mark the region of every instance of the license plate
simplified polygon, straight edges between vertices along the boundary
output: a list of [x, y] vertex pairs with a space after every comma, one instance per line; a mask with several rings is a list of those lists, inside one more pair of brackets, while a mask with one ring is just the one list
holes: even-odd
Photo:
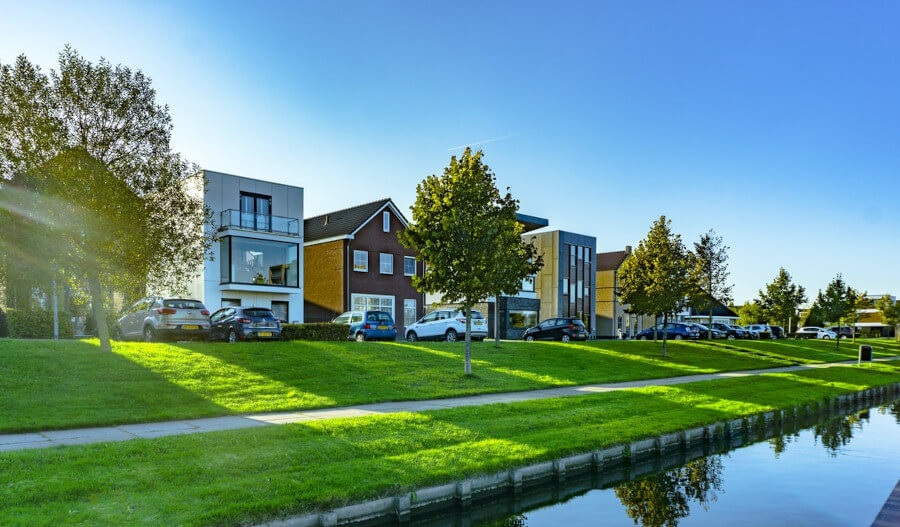
[[476, 321], [475, 324], [476, 326], [480, 326], [483, 325], [483, 322], [479, 321]]
[[187, 330], [198, 330], [200, 326], [196, 325], [184, 325], [183, 324], [182, 329]]
[[272, 332], [259, 332], [258, 335], [260, 337], [270, 337], [272, 336]]
[[381, 325], [377, 327], [377, 329], [382, 330], [387, 330], [388, 328], [388, 327], [384, 325]]

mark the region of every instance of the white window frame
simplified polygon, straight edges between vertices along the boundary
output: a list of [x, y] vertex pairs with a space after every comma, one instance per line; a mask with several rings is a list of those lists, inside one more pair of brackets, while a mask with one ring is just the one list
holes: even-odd
[[[354, 257], [353, 264], [353, 270], [357, 272], [368, 272], [368, 251], [353, 250]], [[365, 263], [364, 267], [357, 267], [357, 260], [361, 257]]]
[[382, 222], [383, 232], [390, 232], [390, 212], [388, 211], [384, 211], [382, 215]]
[[[379, 253], [379, 270], [380, 274], [390, 275], [394, 274], [393, 265], [393, 254], [389, 253]], [[386, 264], [389, 264], [389, 270], [386, 271], [385, 268]]]
[[[395, 315], [396, 304], [395, 297], [390, 295], [382, 295], [358, 293], [351, 293], [351, 311], [363, 311], [370, 310], [377, 311], [379, 310], [388, 312], [394, 320], [396, 325], [398, 321]], [[371, 300], [378, 300], [378, 305], [373, 307]], [[384, 308], [386, 304], [390, 304], [390, 311], [386, 311]], [[364, 300], [363, 305], [358, 305], [357, 300]]]
[[[404, 315], [403, 326], [408, 327], [413, 324], [417, 321], [417, 299], [404, 299], [403, 304], [403, 311]], [[406, 320], [407, 309], [411, 307], [413, 316], [410, 322]]]
[[[409, 256], [404, 256], [404, 276], [415, 276], [417, 268], [416, 258]], [[413, 261], [413, 272], [409, 273], [407, 269], [407, 264], [409, 261]]]

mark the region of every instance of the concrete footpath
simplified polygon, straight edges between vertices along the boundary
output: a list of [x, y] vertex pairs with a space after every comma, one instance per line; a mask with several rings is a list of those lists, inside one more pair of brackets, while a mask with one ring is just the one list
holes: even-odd
[[[324, 419], [345, 418], [406, 412], [416, 412], [460, 407], [507, 403], [608, 392], [625, 389], [655, 386], [667, 386], [704, 381], [752, 376], [768, 373], [778, 373], [827, 368], [840, 365], [855, 364], [855, 360], [841, 362], [725, 372], [603, 384], [597, 384], [437, 399], [377, 403], [352, 406], [288, 412], [264, 413], [113, 426], [10, 434], [0, 434], [0, 452], [9, 451], [46, 448], [63, 445], [86, 444], [137, 439], [150, 439], [159, 437], [277, 425]], [[874, 359], [878, 362], [900, 359], [900, 356]]]

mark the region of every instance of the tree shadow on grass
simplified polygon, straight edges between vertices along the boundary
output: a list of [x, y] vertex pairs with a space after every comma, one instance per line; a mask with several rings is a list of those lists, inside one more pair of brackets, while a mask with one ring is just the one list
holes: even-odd
[[0, 432], [4, 433], [98, 426], [230, 414], [229, 410], [173, 382], [169, 378], [118, 353], [121, 343], [114, 343], [113, 353], [101, 352], [97, 341], [47, 341], [0, 341]]

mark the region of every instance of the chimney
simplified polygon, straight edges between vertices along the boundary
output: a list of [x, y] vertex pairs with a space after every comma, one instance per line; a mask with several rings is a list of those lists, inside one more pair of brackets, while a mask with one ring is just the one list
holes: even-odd
[[625, 247], [625, 253], [626, 255], [630, 255], [632, 251], [632, 246], [628, 245], [627, 245]]

